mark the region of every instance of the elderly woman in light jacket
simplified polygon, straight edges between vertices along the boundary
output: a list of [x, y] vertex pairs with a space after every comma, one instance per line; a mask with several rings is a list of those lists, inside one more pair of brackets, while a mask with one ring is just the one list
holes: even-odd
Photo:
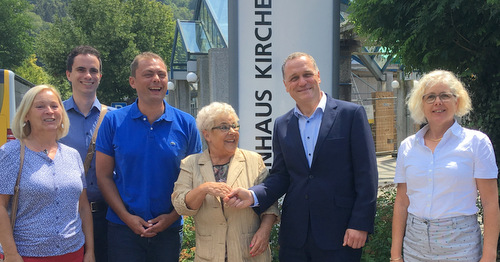
[[239, 134], [238, 116], [229, 104], [215, 102], [201, 109], [196, 120], [198, 128], [202, 133], [209, 148], [202, 153], [189, 156], [181, 162], [181, 170], [172, 195], [172, 203], [179, 214], [193, 216], [196, 230], [196, 254], [195, 261], [271, 261], [271, 254], [269, 246], [269, 236], [273, 224], [277, 222], [279, 213], [277, 203], [260, 217], [251, 208], [241, 209], [226, 207], [221, 199], [229, 193], [232, 188], [241, 187], [248, 188], [263, 181], [268, 173], [261, 156], [256, 153], [238, 148]]

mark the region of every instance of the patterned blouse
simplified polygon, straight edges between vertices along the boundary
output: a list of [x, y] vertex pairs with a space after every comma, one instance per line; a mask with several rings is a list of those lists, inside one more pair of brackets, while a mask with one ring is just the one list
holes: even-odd
[[[20, 256], [41, 257], [61, 255], [77, 251], [84, 245], [84, 235], [82, 229], [82, 223], [79, 213], [79, 199], [83, 189], [86, 188], [82, 161], [77, 151], [58, 142], [58, 148], [54, 160], [48, 157], [45, 153], [32, 151], [26, 147], [23, 169], [21, 174], [19, 200], [17, 216], [14, 231], [14, 239]], [[20, 143], [17, 139], [3, 145], [0, 149], [0, 194], [13, 195], [15, 183], [18, 173], [20, 162]], [[9, 203], [9, 213], [11, 208]], [[0, 253], [4, 250], [0, 248]]]
[[213, 165], [213, 168], [215, 180], [217, 182], [227, 182], [227, 176], [229, 164], [229, 161], [228, 163], [221, 165]]

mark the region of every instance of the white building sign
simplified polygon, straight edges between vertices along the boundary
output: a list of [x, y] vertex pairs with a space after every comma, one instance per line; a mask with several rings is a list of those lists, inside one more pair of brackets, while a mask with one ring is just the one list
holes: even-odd
[[237, 17], [238, 61], [237, 65], [239, 97], [240, 137], [240, 148], [256, 151], [262, 155], [266, 164], [270, 169], [272, 162], [272, 138], [274, 119], [296, 106], [292, 98], [287, 94], [282, 79], [281, 66], [283, 61], [290, 53], [298, 51], [309, 53], [315, 58], [321, 73], [321, 89], [331, 95], [332, 91], [333, 45], [333, 1], [317, 0], [238, 0]]

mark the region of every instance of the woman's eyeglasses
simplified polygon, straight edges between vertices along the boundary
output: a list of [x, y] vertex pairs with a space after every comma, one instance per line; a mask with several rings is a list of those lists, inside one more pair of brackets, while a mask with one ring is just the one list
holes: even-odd
[[231, 125], [227, 124], [223, 124], [218, 126], [212, 127], [212, 131], [214, 129], [218, 129], [223, 132], [225, 133], [230, 132], [228, 131], [232, 128], [235, 131], [239, 131], [240, 127], [240, 125], [234, 124]]
[[427, 94], [423, 96], [423, 100], [428, 104], [430, 104], [434, 103], [437, 97], [443, 102], [449, 102], [452, 98], [456, 97], [454, 94], [450, 93], [441, 93], [438, 95], [431, 93], [432, 94]]

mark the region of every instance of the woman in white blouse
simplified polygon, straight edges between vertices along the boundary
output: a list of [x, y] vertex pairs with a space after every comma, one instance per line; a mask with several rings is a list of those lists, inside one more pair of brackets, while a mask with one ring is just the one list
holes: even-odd
[[[412, 118], [418, 123], [427, 123], [422, 129], [402, 142], [398, 151], [395, 180], [397, 192], [394, 208], [392, 231], [391, 261], [482, 261], [496, 261], [497, 244], [499, 231], [499, 213], [497, 179], [498, 170], [492, 145], [488, 137], [479, 131], [463, 128], [455, 121], [455, 116], [463, 116], [471, 110], [471, 102], [468, 94], [463, 85], [450, 71], [436, 70], [424, 76], [412, 91], [408, 99], [408, 105]], [[484, 234], [484, 243], [481, 248], [481, 231], [478, 223], [476, 202], [478, 189], [483, 208]]]

